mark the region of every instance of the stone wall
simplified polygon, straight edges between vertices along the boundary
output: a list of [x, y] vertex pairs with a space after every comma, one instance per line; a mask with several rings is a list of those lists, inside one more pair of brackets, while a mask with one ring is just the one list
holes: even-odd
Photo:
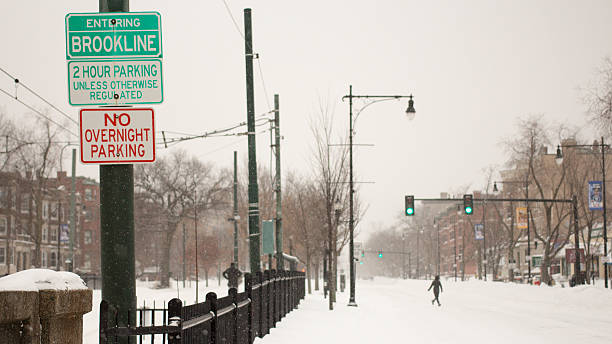
[[0, 342], [4, 343], [51, 344], [82, 344], [83, 320], [83, 315], [92, 310], [92, 291], [88, 289], [64, 290], [51, 289], [47, 290], [43, 289], [38, 291], [0, 291]]

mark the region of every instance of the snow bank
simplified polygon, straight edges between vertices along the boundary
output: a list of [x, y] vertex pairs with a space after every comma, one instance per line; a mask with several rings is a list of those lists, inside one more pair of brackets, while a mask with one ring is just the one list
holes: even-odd
[[28, 269], [0, 278], [0, 291], [20, 291], [57, 290], [64, 290], [87, 289], [86, 285], [80, 277], [74, 273], [62, 271], [59, 272], [46, 269]]

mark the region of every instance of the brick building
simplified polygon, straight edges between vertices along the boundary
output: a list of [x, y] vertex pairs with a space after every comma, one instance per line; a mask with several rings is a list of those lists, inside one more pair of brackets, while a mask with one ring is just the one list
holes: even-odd
[[[69, 270], [70, 246], [69, 224], [70, 204], [70, 181], [65, 172], [58, 172], [57, 178], [48, 178], [41, 193], [41, 216], [42, 228], [40, 234], [40, 265], [35, 267], [36, 248], [37, 209], [33, 197], [36, 184], [30, 172], [23, 175], [18, 172], [1, 172], [0, 177], [0, 275], [36, 267], [65, 270]], [[90, 273], [100, 273], [99, 227], [99, 184], [93, 180], [83, 177], [76, 177], [76, 226], [74, 248], [75, 272]]]

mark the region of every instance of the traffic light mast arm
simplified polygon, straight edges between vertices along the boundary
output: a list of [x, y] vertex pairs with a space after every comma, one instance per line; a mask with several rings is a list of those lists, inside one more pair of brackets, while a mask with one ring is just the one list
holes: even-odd
[[[543, 203], [547, 202], [552, 203], [572, 203], [572, 199], [543, 199], [521, 198], [473, 198], [473, 202], [480, 202], [478, 203], [486, 202], [526, 202]], [[415, 201], [444, 202], [453, 202], [458, 204], [462, 204], [464, 198], [458, 199], [460, 198], [415, 198]]]
[[409, 252], [394, 251], [378, 250], [364, 250], [365, 253], [370, 253], [381, 254], [379, 253], [386, 254], [396, 254], [409, 255]]

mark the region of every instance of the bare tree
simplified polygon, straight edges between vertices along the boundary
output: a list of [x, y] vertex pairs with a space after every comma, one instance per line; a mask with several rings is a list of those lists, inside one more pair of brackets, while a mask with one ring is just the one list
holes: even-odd
[[166, 288], [169, 284], [169, 272], [171, 244], [177, 231], [179, 223], [186, 218], [194, 218], [197, 212], [199, 222], [206, 216], [208, 211], [219, 208], [228, 203], [228, 173], [218, 172], [210, 165], [189, 157], [182, 151], [176, 151], [168, 157], [159, 159], [153, 164], [136, 166], [135, 177], [135, 191], [162, 210], [165, 223], [160, 229], [163, 233], [162, 248], [160, 286]]
[[[330, 234], [328, 240], [331, 244], [330, 251], [336, 254], [330, 254], [331, 269], [330, 274], [334, 278], [328, 282], [331, 298], [335, 301], [335, 290], [337, 271], [337, 256], [347, 242], [350, 234], [347, 226], [341, 226], [340, 217], [348, 212], [348, 195], [347, 184], [349, 177], [348, 154], [348, 148], [343, 139], [335, 136], [332, 123], [333, 117], [333, 111], [330, 105], [320, 102], [318, 116], [311, 121], [311, 130], [314, 136], [313, 159], [313, 173], [317, 191], [322, 199], [324, 212], [322, 216], [326, 222], [326, 230]], [[356, 201], [354, 204], [356, 224], [359, 218], [359, 207]], [[337, 144], [330, 147], [333, 143]]]
[[600, 69], [598, 78], [594, 81], [594, 85], [587, 91], [585, 99], [588, 107], [587, 117], [593, 124], [608, 136], [612, 135], [612, 59], [608, 57], [604, 59], [604, 60]]
[[[552, 155], [547, 155], [545, 147], [550, 146], [551, 131], [540, 118], [532, 117], [518, 122], [519, 130], [515, 138], [507, 142], [507, 146], [511, 154], [510, 164], [527, 171], [530, 179], [535, 186], [535, 193], [539, 198], [552, 200], [569, 199], [571, 191], [567, 186], [566, 181], [568, 165], [556, 166]], [[530, 228], [536, 239], [543, 243], [544, 250], [540, 268], [542, 282], [549, 284], [553, 282], [549, 272], [549, 268], [553, 259], [568, 241], [570, 232], [567, 220], [570, 214], [571, 207], [568, 203], [556, 202], [540, 202], [530, 207], [528, 218], [530, 222]]]
[[44, 221], [43, 216], [49, 209], [42, 209], [49, 205], [44, 201], [49, 191], [47, 189], [48, 180], [55, 168], [59, 157], [59, 142], [60, 135], [58, 127], [52, 126], [50, 122], [46, 120], [37, 120], [31, 128], [26, 127], [13, 133], [16, 142], [18, 142], [18, 149], [14, 150], [15, 157], [18, 168], [26, 172], [26, 176], [29, 176], [30, 193], [34, 211], [33, 226], [30, 230], [30, 235], [35, 243], [35, 247], [32, 266], [41, 267], [41, 246]]

